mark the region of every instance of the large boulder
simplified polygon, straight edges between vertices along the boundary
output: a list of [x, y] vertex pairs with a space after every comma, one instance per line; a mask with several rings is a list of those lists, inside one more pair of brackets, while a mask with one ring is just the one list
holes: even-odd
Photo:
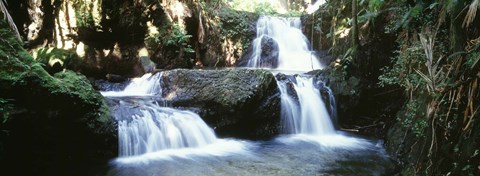
[[224, 136], [230, 136], [252, 138], [270, 137], [278, 133], [279, 122], [280, 102], [279, 92], [273, 74], [265, 70], [237, 69], [213, 70], [193, 70], [177, 69], [179, 70], [164, 71], [162, 77], [162, 82], [163, 96], [171, 106], [176, 107], [194, 108], [204, 119], [209, 124], [216, 130], [217, 134]]
[[[92, 88], [85, 76], [69, 71], [63, 71], [52, 76], [44, 70], [40, 64], [34, 61], [10, 32], [8, 26], [4, 21], [0, 21], [0, 98], [2, 107], [0, 114], [2, 118], [0, 125], [0, 162], [2, 173], [9, 175], [10, 171], [16, 175], [89, 175], [88, 170], [94, 167], [96, 162], [102, 163], [116, 155], [116, 135], [114, 122], [108, 116], [108, 108], [102, 96]], [[8, 105], [8, 110], [3, 109], [4, 105]]]

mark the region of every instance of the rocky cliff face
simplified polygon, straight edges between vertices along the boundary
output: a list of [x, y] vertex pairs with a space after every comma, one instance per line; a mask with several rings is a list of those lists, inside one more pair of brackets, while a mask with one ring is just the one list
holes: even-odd
[[[221, 2], [206, 2], [179, 0], [155, 1], [138, 1], [130, 0], [116, 1], [112, 0], [94, 1], [70, 1], [21, 0], [17, 1], [8, 0], [9, 9], [17, 13], [11, 13], [26, 43], [26, 47], [33, 55], [44, 63], [46, 68], [53, 73], [65, 68], [80, 72], [88, 77], [93, 77], [103, 80], [108, 73], [125, 77], [132, 77], [139, 76], [152, 70], [145, 67], [141, 59], [148, 59], [154, 62], [157, 69], [217, 67], [233, 66], [240, 58], [255, 35], [255, 25], [258, 15], [251, 13], [232, 10], [225, 4]], [[56, 69], [48, 69], [55, 65]]]

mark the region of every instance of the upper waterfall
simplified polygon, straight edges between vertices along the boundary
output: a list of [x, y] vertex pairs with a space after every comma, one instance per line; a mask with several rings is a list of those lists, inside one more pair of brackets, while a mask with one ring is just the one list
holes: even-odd
[[[318, 60], [317, 56], [314, 55], [310, 49], [308, 40], [303, 34], [301, 30], [301, 21], [299, 17], [286, 18], [262, 16], [257, 22], [257, 37], [253, 42], [253, 53], [247, 65], [249, 67], [266, 67], [284, 70], [304, 71], [308, 71], [316, 69], [322, 69], [323, 67]], [[262, 41], [266, 38], [270, 38], [274, 40], [278, 46], [278, 58], [274, 61], [268, 61], [262, 60]], [[274, 62], [276, 63], [266, 65], [265, 62]]]

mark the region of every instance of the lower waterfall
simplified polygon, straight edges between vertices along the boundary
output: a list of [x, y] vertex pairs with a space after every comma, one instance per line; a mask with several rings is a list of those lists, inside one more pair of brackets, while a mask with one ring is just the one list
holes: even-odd
[[125, 89], [120, 91], [107, 91], [101, 92], [107, 99], [112, 108], [112, 113], [118, 124], [119, 157], [124, 159], [120, 162], [127, 162], [144, 161], [150, 159], [156, 159], [171, 155], [191, 153], [192, 154], [205, 154], [220, 155], [237, 151], [242, 151], [244, 147], [244, 143], [236, 140], [218, 139], [212, 129], [194, 112], [165, 107], [161, 93], [161, 72], [154, 75], [146, 74], [140, 78], [136, 78], [129, 82]]
[[[278, 86], [281, 93], [281, 110], [282, 108], [281, 116], [287, 133], [300, 134], [323, 135], [336, 133], [328, 111], [321, 97], [320, 92], [314, 85], [313, 78], [298, 76], [294, 76], [290, 78], [295, 80], [288, 82], [277, 81]], [[288, 90], [288, 83], [292, 83], [295, 92], [298, 100], [290, 94]]]
[[214, 143], [217, 139], [212, 129], [208, 127], [198, 115], [189, 111], [184, 111], [163, 107], [153, 104], [145, 104], [138, 114], [133, 115], [130, 120], [122, 120], [118, 122], [119, 148], [119, 156], [132, 156], [168, 149], [195, 147], [199, 147]]

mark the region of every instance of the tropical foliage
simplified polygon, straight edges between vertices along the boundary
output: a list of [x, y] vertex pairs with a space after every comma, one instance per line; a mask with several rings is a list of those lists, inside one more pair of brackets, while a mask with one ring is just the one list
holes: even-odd
[[[479, 137], [477, 130], [479, 122], [480, 97], [478, 93], [480, 70], [478, 65], [480, 44], [479, 39], [479, 20], [475, 11], [479, 8], [478, 1], [421, 1], [411, 2], [407, 1], [387, 2], [390, 7], [374, 8], [378, 11], [389, 11], [384, 14], [396, 17], [390, 20], [384, 31], [392, 33], [397, 37], [396, 48], [391, 57], [392, 66], [387, 66], [384, 70], [384, 74], [379, 77], [379, 86], [396, 85], [402, 87], [405, 91], [406, 102], [402, 112], [397, 115], [397, 120], [405, 130], [406, 134], [412, 134], [415, 145], [411, 146], [411, 150], [419, 150], [421, 154], [407, 160], [406, 168], [416, 174], [435, 175], [443, 174], [450, 175], [474, 175], [479, 172], [477, 163], [479, 159], [480, 144], [474, 139]], [[379, 28], [378, 24], [364, 28], [364, 35], [370, 35], [368, 29], [372, 27]], [[372, 9], [371, 5], [364, 7], [366, 12]], [[462, 154], [451, 154], [459, 150], [463, 151]], [[406, 159], [409, 154], [404, 154], [401, 158]], [[356, 59], [369, 59], [360, 57]]]

